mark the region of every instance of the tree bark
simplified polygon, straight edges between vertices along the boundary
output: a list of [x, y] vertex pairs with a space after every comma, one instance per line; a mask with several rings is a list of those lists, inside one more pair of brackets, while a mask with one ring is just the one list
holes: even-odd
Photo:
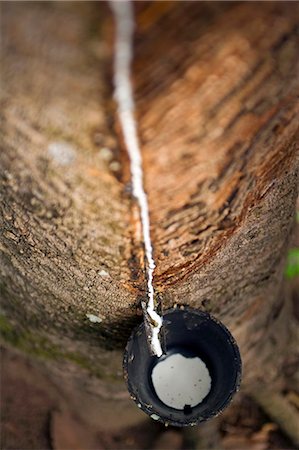
[[[283, 270], [286, 252], [293, 225], [297, 188], [298, 86], [297, 3], [271, 3], [141, 2], [135, 5], [137, 13], [134, 78], [138, 123], [144, 161], [145, 181], [150, 205], [151, 229], [157, 266], [154, 282], [165, 308], [178, 304], [186, 304], [209, 311], [225, 323], [239, 342], [244, 365], [244, 386], [250, 388], [266, 379], [278, 382], [287, 353], [290, 309], [283, 292]], [[129, 164], [112, 99], [112, 66], [113, 20], [105, 3], [3, 3], [3, 73], [5, 88], [1, 137], [1, 266], [2, 334], [6, 344], [43, 361], [57, 382], [99, 395], [106, 406], [112, 398], [129, 407], [121, 372], [121, 352], [134, 325], [140, 321], [140, 299], [145, 296], [143, 254], [135, 205], [130, 196]], [[134, 420], [124, 410], [124, 421]]]

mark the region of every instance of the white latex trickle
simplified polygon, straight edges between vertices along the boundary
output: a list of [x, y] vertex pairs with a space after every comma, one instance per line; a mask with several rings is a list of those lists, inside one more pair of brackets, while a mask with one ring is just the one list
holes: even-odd
[[159, 334], [162, 324], [162, 318], [155, 310], [153, 280], [153, 276], [155, 265], [150, 234], [150, 224], [147, 195], [144, 190], [143, 183], [143, 174], [141, 153], [137, 133], [137, 128], [134, 113], [134, 102], [133, 91], [131, 81], [131, 65], [133, 57], [133, 47], [134, 17], [132, 4], [128, 1], [116, 1], [110, 0], [110, 5], [115, 17], [116, 25], [115, 57], [114, 60], [114, 85], [115, 89], [114, 94], [118, 107], [118, 112], [125, 142], [130, 159], [133, 194], [137, 200], [139, 206], [146, 260], [148, 296], [147, 311], [148, 314], [155, 324], [150, 323], [151, 337], [151, 346], [153, 353], [159, 357], [163, 354], [159, 338]]

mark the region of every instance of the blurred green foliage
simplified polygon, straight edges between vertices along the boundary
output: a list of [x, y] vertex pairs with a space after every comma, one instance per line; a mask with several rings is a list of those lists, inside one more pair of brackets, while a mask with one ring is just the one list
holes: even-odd
[[299, 275], [299, 248], [293, 248], [289, 250], [287, 258], [287, 262], [285, 270], [285, 276], [289, 279], [291, 279]]

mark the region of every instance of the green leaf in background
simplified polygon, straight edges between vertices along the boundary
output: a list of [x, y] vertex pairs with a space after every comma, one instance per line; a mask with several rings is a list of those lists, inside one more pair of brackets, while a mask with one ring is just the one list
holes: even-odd
[[285, 270], [285, 276], [290, 279], [294, 278], [294, 277], [299, 275], [299, 248], [294, 248], [289, 250], [287, 258], [287, 262]]

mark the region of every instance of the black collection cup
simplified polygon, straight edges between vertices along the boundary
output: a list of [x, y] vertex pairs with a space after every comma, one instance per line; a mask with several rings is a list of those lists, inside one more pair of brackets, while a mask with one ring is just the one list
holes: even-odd
[[[144, 323], [140, 324], [132, 333], [128, 341], [125, 352], [123, 365], [124, 369], [124, 376], [127, 382], [129, 392], [132, 398], [142, 410], [154, 419], [169, 425], [180, 427], [195, 425], [216, 416], [223, 411], [230, 402], [234, 393], [238, 391], [241, 379], [241, 360], [239, 350], [235, 341], [226, 327], [208, 313], [188, 307], [181, 306], [167, 311], [163, 314], [162, 345], [165, 354], [159, 358], [151, 354], [149, 347]], [[177, 409], [162, 402], [155, 390], [152, 379], [153, 370], [163, 359], [178, 353], [186, 358], [200, 358], [207, 367], [211, 381], [210, 391], [200, 403], [194, 406], [187, 405], [182, 409]], [[176, 376], [174, 371], [172, 377]]]

